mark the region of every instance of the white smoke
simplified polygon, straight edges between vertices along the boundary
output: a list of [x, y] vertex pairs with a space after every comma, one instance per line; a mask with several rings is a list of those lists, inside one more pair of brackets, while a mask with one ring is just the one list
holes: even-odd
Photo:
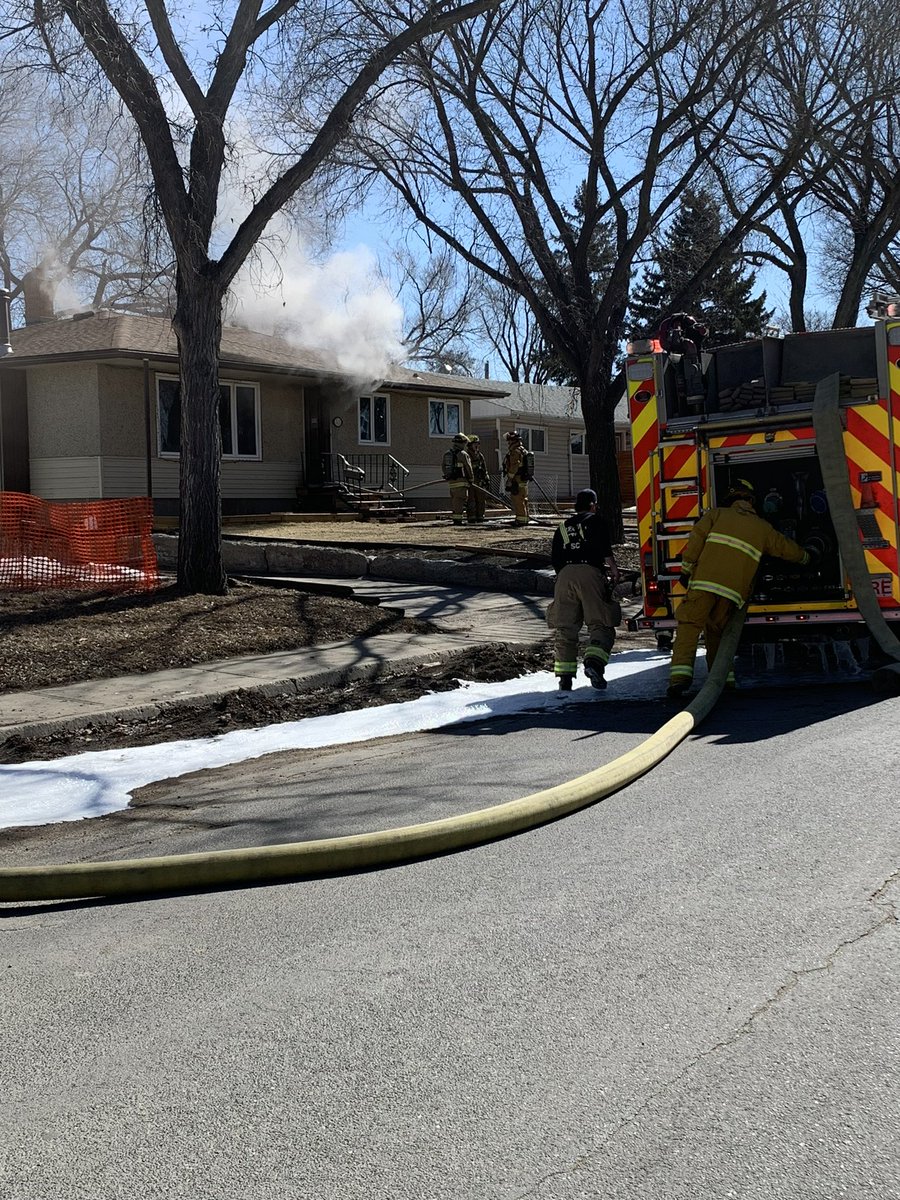
[[[406, 357], [402, 341], [403, 311], [378, 270], [374, 253], [363, 245], [321, 258], [307, 248], [321, 242], [322, 224], [313, 208], [305, 213], [296, 205], [275, 215], [231, 286], [225, 319], [259, 332], [274, 334], [298, 347], [332, 356], [335, 368], [357, 380], [382, 379], [390, 366]], [[230, 159], [220, 185], [214, 248], [221, 252], [252, 204], [284, 166], [283, 156], [274, 157], [257, 143], [255, 125], [239, 110], [229, 120]]]
[[375, 257], [366, 246], [336, 253], [321, 263], [310, 260], [303, 250], [296, 235], [280, 237], [278, 252], [265, 251], [242, 269], [231, 289], [229, 308], [231, 320], [259, 332], [274, 334], [300, 348], [317, 351], [333, 357], [336, 367], [353, 378], [368, 381], [385, 377], [391, 364], [401, 361], [406, 354], [401, 340], [403, 311], [378, 273]]

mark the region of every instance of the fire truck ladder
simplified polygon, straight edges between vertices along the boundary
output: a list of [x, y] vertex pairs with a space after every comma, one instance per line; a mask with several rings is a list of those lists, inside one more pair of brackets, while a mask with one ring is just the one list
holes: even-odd
[[[652, 528], [655, 571], [658, 579], [671, 581], [678, 578], [680, 571], [680, 551], [701, 514], [702, 498], [701, 453], [699, 443], [693, 439], [661, 441], [657, 448], [659, 492], [657, 504], [652, 515]], [[685, 462], [684, 449], [690, 446], [691, 453]], [[692, 500], [690, 506], [680, 502], [688, 497]]]

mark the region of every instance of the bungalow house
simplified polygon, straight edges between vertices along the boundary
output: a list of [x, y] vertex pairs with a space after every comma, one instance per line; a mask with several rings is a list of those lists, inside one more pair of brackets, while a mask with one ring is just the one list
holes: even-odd
[[[589, 466], [585, 442], [585, 428], [577, 389], [533, 384], [520, 384], [492, 381], [495, 388], [506, 391], [502, 397], [484, 395], [473, 397], [471, 404], [472, 431], [478, 434], [491, 471], [501, 462], [506, 449], [505, 434], [515, 428], [521, 433], [525, 444], [535, 455], [535, 479], [553, 501], [569, 500], [581, 489], [589, 486]], [[615, 431], [620, 483], [623, 505], [634, 505], [634, 479], [631, 452], [631, 433], [626, 401], [624, 397], [615, 410]]]
[[[222, 337], [220, 370], [223, 453], [221, 488], [224, 513], [330, 509], [347, 488], [414, 489], [409, 500], [422, 508], [447, 506], [447, 486], [440, 478], [441, 457], [455, 431], [470, 429], [472, 397], [503, 398], [504, 385], [391, 367], [388, 378], [362, 383], [352, 379], [324, 354], [298, 348], [281, 339], [227, 326]], [[179, 394], [176, 340], [169, 320], [99, 311], [44, 321], [11, 331], [12, 354], [0, 360], [0, 489], [29, 492], [49, 500], [99, 499], [151, 494], [160, 516], [178, 512]]]

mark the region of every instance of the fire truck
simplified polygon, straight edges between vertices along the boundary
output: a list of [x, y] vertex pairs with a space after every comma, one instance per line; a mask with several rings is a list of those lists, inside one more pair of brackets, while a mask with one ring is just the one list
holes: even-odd
[[[626, 368], [644, 604], [630, 628], [655, 630], [660, 647], [671, 644], [675, 610], [685, 591], [679, 581], [681, 557], [694, 523], [724, 497], [734, 479], [748, 480], [755, 488], [760, 513], [780, 531], [813, 552], [815, 570], [763, 557], [748, 608], [744, 637], [759, 642], [859, 637], [863, 620], [846, 563], [848, 535], [861, 541], [867, 569], [856, 572], [857, 589], [872, 588], [885, 620], [900, 622], [898, 466], [900, 459], [900, 302], [877, 295], [867, 310], [874, 323], [865, 327], [763, 337], [717, 348], [702, 355], [701, 385], [686, 391], [681, 355], [665, 352], [657, 340], [629, 342]], [[818, 420], [824, 388], [831, 388], [835, 437], [829, 440], [832, 467], [845, 474], [849, 487], [845, 510], [856, 515], [849, 526], [836, 520], [834, 474], [825, 468], [825, 440]]]

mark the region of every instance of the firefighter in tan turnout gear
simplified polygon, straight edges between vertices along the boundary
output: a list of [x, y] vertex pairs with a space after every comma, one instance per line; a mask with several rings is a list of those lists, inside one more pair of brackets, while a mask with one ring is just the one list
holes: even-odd
[[533, 474], [533, 454], [525, 449], [521, 435], [518, 431], [514, 430], [506, 434], [508, 449], [503, 461], [503, 471], [505, 478], [505, 490], [509, 493], [514, 515], [514, 525], [527, 525], [529, 521], [528, 492], [528, 484]]
[[576, 496], [574, 515], [563, 520], [554, 534], [551, 550], [552, 564], [557, 573], [553, 599], [547, 610], [547, 623], [555, 632], [555, 673], [561, 691], [570, 691], [576, 673], [579, 636], [583, 624], [587, 624], [589, 640], [584, 652], [584, 670], [593, 687], [603, 690], [607, 687], [604, 674], [616, 636], [616, 626], [621, 622], [621, 608], [611, 592], [620, 577], [605, 525], [596, 513], [597, 495], [587, 488]]
[[[684, 695], [691, 685], [699, 635], [704, 634], [708, 670], [712, 668], [725, 627], [734, 610], [746, 604], [763, 554], [806, 565], [811, 556], [798, 544], [779, 533], [755, 512], [755, 494], [752, 484], [739, 478], [731, 487], [722, 505], [707, 512], [694, 526], [682, 557], [681, 578], [688, 591], [676, 612], [677, 630], [672, 657], [668, 698], [676, 699]], [[734, 687], [734, 674], [731, 670], [726, 680]]]
[[474, 480], [474, 486], [470, 487], [467, 511], [467, 519], [470, 524], [477, 524], [484, 523], [487, 497], [484, 489], [490, 490], [490, 479], [484, 455], [480, 448], [480, 440], [478, 435], [469, 435], [468, 453], [472, 465]]
[[469, 440], [464, 434], [460, 433], [453, 437], [451, 448], [444, 454], [442, 462], [442, 472], [444, 479], [448, 481], [450, 492], [452, 519], [454, 525], [464, 525], [469, 497], [470, 486], [475, 480], [471, 461], [467, 451]]

